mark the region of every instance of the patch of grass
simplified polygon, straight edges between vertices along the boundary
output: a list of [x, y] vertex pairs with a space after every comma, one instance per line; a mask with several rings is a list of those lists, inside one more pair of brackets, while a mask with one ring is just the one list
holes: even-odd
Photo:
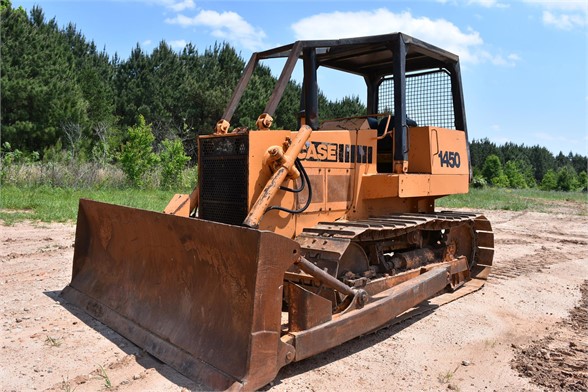
[[448, 383], [452, 380], [454, 373], [455, 372], [448, 371], [445, 373], [439, 373], [437, 377], [437, 380], [442, 384]]
[[62, 390], [66, 392], [74, 392], [77, 388], [78, 387], [74, 387], [72, 390], [72, 387], [70, 383], [69, 378], [66, 381], [66, 379], [62, 377], [62, 382], [60, 388]]
[[57, 347], [61, 346], [62, 342], [62, 339], [56, 338], [50, 337], [52, 336], [47, 336], [45, 343], [46, 344], [52, 347]]
[[111, 389], [112, 388], [112, 384], [110, 379], [103, 366], [101, 365], [99, 365], [99, 376], [103, 379], [104, 383], [104, 385], [107, 389]]
[[[44, 222], [59, 222], [76, 221], [79, 199], [86, 198], [113, 204], [155, 211], [162, 211], [173, 196], [174, 191], [127, 189], [84, 189], [56, 188], [45, 186], [22, 188], [14, 186], [3, 186], [0, 191], [0, 220], [9, 225], [22, 220], [36, 220]], [[183, 189], [175, 192], [183, 192], [187, 193], [191, 191]]]
[[546, 191], [535, 189], [515, 189], [493, 188], [485, 188], [483, 189], [473, 189], [467, 194], [452, 195], [438, 200], [435, 204], [440, 208], [464, 208], [498, 210], [525, 211], [550, 212], [555, 212], [564, 207], [567, 213], [572, 213], [578, 215], [588, 215], [588, 194], [580, 192], [568, 192]]
[[[85, 188], [80, 189], [43, 186], [18, 187], [13, 185], [3, 185], [0, 189], [0, 219], [5, 224], [10, 225], [23, 220], [35, 220], [45, 222], [64, 222], [76, 220], [79, 201], [80, 197], [114, 204], [161, 212], [175, 193], [191, 193], [189, 188], [173, 190], [103, 188], [99, 189]], [[562, 212], [578, 215], [588, 215], [588, 194], [580, 192], [567, 192], [543, 191], [536, 189], [524, 189], [520, 190], [497, 188], [486, 188], [484, 189], [471, 189], [468, 194], [453, 195], [437, 200], [436, 204], [439, 209], [470, 208], [475, 209], [552, 212]]]

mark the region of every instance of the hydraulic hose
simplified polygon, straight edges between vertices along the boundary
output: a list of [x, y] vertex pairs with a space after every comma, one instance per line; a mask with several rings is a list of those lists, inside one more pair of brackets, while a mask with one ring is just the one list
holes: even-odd
[[289, 209], [279, 206], [271, 206], [267, 208], [264, 214], [271, 210], [276, 210], [283, 211], [288, 213], [297, 214], [304, 212], [309, 206], [311, 202], [312, 198], [312, 188], [309, 179], [308, 175], [305, 170], [302, 164], [298, 158], [296, 158], [295, 165], [297, 169], [301, 172], [302, 184], [299, 190], [290, 190], [293, 192], [300, 192], [304, 187], [304, 183], [308, 183], [308, 196], [305, 205], [299, 209], [293, 210]]
[[268, 181], [249, 213], [243, 222], [243, 226], [254, 228], [258, 228], [261, 220], [272, 200], [278, 191], [294, 165], [297, 157], [312, 133], [312, 129], [308, 125], [303, 125], [300, 129], [284, 155], [284, 161], [281, 167], [279, 167]]
[[[290, 188], [285, 186], [280, 186], [280, 189], [288, 192], [295, 193], [299, 193], [303, 190], [305, 189], [305, 182], [304, 177], [301, 177], [301, 184], [299, 188], [295, 189]], [[300, 171], [298, 172], [302, 172], [303, 168], [301, 171], [301, 165], [298, 159], [298, 157], [295, 162], [295, 167]]]

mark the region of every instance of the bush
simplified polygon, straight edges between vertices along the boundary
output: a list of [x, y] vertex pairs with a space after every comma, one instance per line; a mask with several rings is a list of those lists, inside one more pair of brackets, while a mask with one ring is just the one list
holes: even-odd
[[510, 186], [510, 182], [508, 178], [504, 173], [499, 173], [501, 174], [497, 176], [492, 178], [491, 181], [492, 185], [498, 187], [503, 188], [507, 188]]
[[578, 175], [579, 189], [584, 192], [588, 191], [588, 176], [586, 171], [583, 171]]
[[556, 190], [557, 188], [557, 175], [554, 170], [550, 169], [545, 173], [540, 185], [540, 189], [547, 191]]
[[496, 185], [493, 180], [494, 178], [498, 178], [504, 175], [503, 174], [502, 165], [498, 156], [491, 153], [486, 159], [483, 166], [482, 170], [482, 174], [488, 183]]
[[474, 175], [472, 182], [472, 187], [477, 188], [485, 188], [487, 185], [488, 184], [486, 180], [483, 176], [479, 175]]
[[177, 139], [173, 140], [162, 140], [162, 150], [159, 155], [161, 170], [161, 183], [162, 187], [169, 189], [169, 188], [176, 187], [180, 184], [183, 171], [187, 163], [190, 159], [190, 157], [186, 155], [182, 144], [180, 140]]
[[145, 123], [144, 117], [141, 114], [138, 119], [138, 124], [128, 129], [129, 139], [121, 148], [119, 156], [122, 168], [132, 185], [141, 187], [144, 183], [143, 176], [158, 163], [158, 157], [153, 151], [153, 143], [155, 139], [151, 130], [151, 126]]
[[70, 151], [64, 150], [62, 144], [61, 139], [58, 139], [56, 143], [48, 147], [44, 148], [43, 153], [43, 163], [61, 163], [65, 164], [71, 162], [74, 158]]
[[517, 189], [523, 189], [528, 187], [524, 176], [522, 172], [522, 165], [519, 161], [515, 160], [513, 161], [508, 161], [504, 168], [504, 173], [509, 181], [509, 187]]
[[563, 191], [573, 191], [579, 189], [580, 184], [579, 184], [576, 173], [574, 169], [571, 165], [567, 165], [561, 168], [560, 168], [557, 174], [557, 189]]
[[18, 149], [12, 150], [12, 146], [8, 141], [2, 144], [0, 151], [0, 183], [5, 183], [9, 177], [9, 175], [15, 166], [19, 166], [25, 164], [30, 164], [39, 160], [39, 154], [35, 151], [27, 155]]
[[73, 160], [69, 162], [34, 162], [13, 164], [9, 167], [3, 167], [3, 175], [2, 184], [16, 186], [24, 188], [38, 186], [46, 186], [60, 188], [71, 188], [75, 189], [86, 188], [124, 188], [128, 183], [125, 175], [120, 168], [110, 164], [102, 165], [91, 162], [79, 162]]

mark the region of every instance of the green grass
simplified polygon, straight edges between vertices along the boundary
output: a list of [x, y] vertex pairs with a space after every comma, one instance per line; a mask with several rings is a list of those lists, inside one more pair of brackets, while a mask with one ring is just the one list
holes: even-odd
[[452, 379], [454, 375], [454, 372], [448, 371], [445, 373], [440, 373], [436, 376], [440, 384], [449, 383]]
[[47, 338], [44, 343], [52, 347], [57, 347], [61, 346], [62, 342], [62, 339], [60, 338], [54, 338], [47, 335]]
[[[155, 211], [162, 211], [174, 193], [190, 193], [189, 189], [174, 191], [127, 189], [84, 189], [56, 188], [44, 186], [30, 187], [3, 186], [0, 190], [0, 220], [9, 225], [22, 220], [30, 220], [46, 222], [63, 222], [76, 221], [79, 199], [86, 198], [114, 204]], [[535, 189], [516, 190], [508, 189], [486, 188], [484, 189], [471, 189], [469, 194], [451, 196], [439, 199], [436, 203], [438, 209], [468, 208], [473, 209], [551, 212], [559, 212], [577, 215], [588, 215], [588, 194], [579, 192], [548, 192]]]
[[112, 383], [110, 379], [103, 366], [101, 365], [99, 365], [99, 376], [103, 379], [104, 383], [104, 387], [107, 389], [111, 389], [112, 387]]
[[[155, 211], [162, 211], [173, 196], [174, 191], [127, 189], [83, 189], [55, 188], [43, 186], [39, 187], [21, 188], [13, 186], [3, 186], [0, 190], [0, 220], [9, 225], [22, 220], [33, 220], [45, 222], [59, 222], [76, 221], [79, 199], [84, 198], [120, 205]], [[181, 192], [190, 192], [185, 189]]]
[[567, 192], [545, 191], [534, 189], [514, 189], [492, 188], [485, 188], [483, 189], [470, 189], [469, 194], [464, 194], [454, 195], [439, 199], [436, 203], [437, 208], [459, 208], [522, 211], [553, 212], [561, 212], [570, 213], [576, 215], [588, 215], [588, 194], [580, 192]]

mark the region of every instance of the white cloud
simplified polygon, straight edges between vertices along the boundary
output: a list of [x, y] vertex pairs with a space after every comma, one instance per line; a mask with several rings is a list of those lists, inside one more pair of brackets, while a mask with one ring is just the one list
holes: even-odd
[[187, 9], [191, 9], [195, 8], [195, 4], [193, 0], [184, 0], [175, 2], [173, 2], [167, 6], [167, 7], [176, 12], [180, 12], [185, 10]]
[[184, 40], [182, 39], [180, 40], [173, 40], [169, 41], [169, 45], [174, 49], [183, 49], [187, 44], [188, 43]]
[[550, 11], [543, 11], [543, 22], [545, 25], [552, 26], [559, 29], [564, 30], [571, 30], [577, 27], [581, 27], [586, 26], [587, 22], [586, 17], [579, 14], [569, 14], [561, 13], [557, 14]]
[[487, 8], [509, 8], [510, 6], [509, 4], [500, 2], [496, 0], [468, 0], [468, 5], [478, 5]]
[[142, 43], [142, 46], [150, 46], [152, 44], [152, 40], [146, 39], [148, 40], [144, 40]]
[[[520, 58], [514, 54], [504, 58], [499, 55], [494, 55], [483, 48], [483, 40], [478, 32], [471, 29], [463, 31], [452, 23], [444, 19], [431, 19], [427, 17], [414, 17], [410, 12], [394, 13], [383, 7], [374, 11], [342, 12], [322, 13], [302, 19], [292, 25], [296, 38], [301, 40], [316, 39], [335, 39], [391, 33], [389, 26], [394, 26], [394, 29], [438, 46], [460, 56], [461, 61], [468, 63], [477, 63], [488, 62], [498, 65], [514, 66]], [[345, 29], [340, 28], [345, 25]]]
[[479, 57], [484, 60], [489, 62], [494, 65], [499, 66], [514, 67], [521, 59], [519, 55], [515, 53], [512, 53], [504, 57], [502, 54], [492, 54], [487, 51], [480, 51], [478, 54]]
[[534, 137], [540, 140], [550, 142], [564, 142], [568, 144], [576, 144], [580, 142], [581, 141], [576, 138], [571, 138], [564, 136], [560, 134], [554, 135], [555, 134], [550, 134], [546, 132], [537, 132], [533, 134]]
[[267, 36], [262, 29], [256, 28], [250, 24], [242, 17], [238, 14], [230, 11], [221, 13], [211, 10], [202, 10], [193, 17], [189, 17], [182, 14], [178, 14], [173, 18], [167, 18], [165, 22], [171, 24], [176, 24], [183, 27], [196, 26], [201, 26], [211, 28], [211, 33], [214, 37], [232, 42], [237, 42], [249, 50], [257, 50], [263, 47], [263, 39]]
[[549, 149], [553, 154], [557, 154], [560, 152], [571, 152], [578, 153], [582, 155], [586, 155], [588, 148], [588, 137], [582, 137], [574, 135], [569, 137], [559, 134], [556, 135], [551, 133], [541, 131], [541, 132], [534, 132], [530, 138], [524, 142], [528, 145], [536, 145], [534, 144], [542, 145]]
[[454, 6], [458, 6], [463, 4], [468, 5], [481, 6], [485, 8], [509, 8], [510, 4], [498, 1], [499, 0], [436, 0], [437, 3], [446, 4], [450, 4]]
[[542, 8], [543, 10], [542, 20], [544, 25], [563, 30], [572, 30], [576, 28], [585, 28], [588, 24], [588, 3], [584, 0], [550, 1], [542, 0], [524, 0], [525, 2]]
[[575, 11], [588, 12], [588, 4], [583, 0], [523, 0], [525, 3], [537, 5], [542, 7], [546, 9], [564, 11]]
[[171, 10], [175, 12], [180, 12], [189, 9], [194, 9], [195, 5], [194, 0], [147, 0], [148, 3], [153, 3], [162, 5]]

